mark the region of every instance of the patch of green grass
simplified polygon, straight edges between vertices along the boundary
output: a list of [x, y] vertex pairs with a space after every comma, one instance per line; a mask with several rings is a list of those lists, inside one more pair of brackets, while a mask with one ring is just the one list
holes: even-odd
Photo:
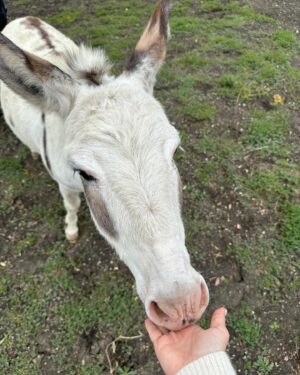
[[272, 81], [276, 80], [278, 72], [278, 68], [274, 65], [270, 63], [265, 62], [264, 64], [259, 71], [257, 76], [257, 80], [266, 81]]
[[284, 112], [280, 111], [270, 112], [260, 111], [256, 111], [252, 114], [249, 128], [247, 130], [247, 134], [242, 138], [245, 144], [250, 144], [254, 147], [265, 147], [269, 146], [274, 143], [283, 143], [290, 130], [288, 114]]
[[54, 15], [47, 17], [47, 21], [52, 24], [57, 26], [58, 27], [64, 26], [72, 24], [76, 21], [82, 20], [83, 15], [85, 12], [80, 9], [76, 9], [73, 7], [65, 7], [61, 9]]
[[175, 2], [173, 7], [172, 10], [172, 15], [175, 16], [184, 16], [189, 13], [190, 9], [194, 6], [194, 4], [193, 0], [187, 0], [183, 2]]
[[[273, 227], [269, 226], [269, 234], [264, 239], [239, 241], [237, 245], [231, 246], [228, 250], [228, 255], [233, 256], [237, 262], [248, 275], [252, 275], [253, 279], [252, 283], [259, 291], [275, 302], [279, 301], [281, 294], [281, 289], [284, 287], [292, 293], [296, 290], [299, 285], [296, 275], [297, 273], [296, 255], [292, 252], [282, 243], [282, 239], [277, 234], [277, 229], [274, 223]], [[278, 220], [280, 223], [280, 215]]]
[[253, 20], [260, 23], [261, 23], [281, 24], [279, 23], [281, 22], [271, 17], [259, 12], [256, 12], [248, 6], [242, 6], [242, 8], [238, 2], [234, 2], [235, 4], [235, 9], [238, 13], [242, 15], [249, 21], [249, 20]]
[[63, 203], [59, 196], [57, 196], [57, 200], [54, 205], [50, 207], [45, 205], [40, 202], [37, 202], [32, 206], [30, 216], [35, 219], [40, 221], [41, 220], [45, 221], [46, 224], [51, 228], [59, 228], [63, 229], [63, 222], [65, 214], [65, 210], [63, 206]]
[[209, 64], [209, 60], [205, 57], [201, 55], [198, 51], [193, 51], [185, 54], [177, 59], [176, 58], [176, 63], [186, 67], [195, 69], [207, 65], [205, 64]]
[[83, 365], [79, 371], [79, 375], [100, 375], [98, 374], [104, 373], [105, 367], [100, 365]]
[[137, 375], [136, 371], [133, 371], [126, 368], [118, 368], [118, 375]]
[[[44, 324], [45, 318], [48, 312], [49, 300], [48, 296], [43, 294], [44, 290], [44, 286], [42, 282], [33, 276], [28, 277], [18, 276], [19, 287], [16, 290], [12, 284], [10, 287], [12, 291], [4, 296], [4, 300], [9, 309], [1, 314], [0, 320], [0, 324], [5, 330], [5, 336], [1, 345], [1, 354], [0, 369], [2, 373], [25, 374], [39, 374], [38, 364], [35, 361], [37, 354], [35, 349], [34, 338]], [[17, 353], [17, 356], [12, 356], [12, 353]], [[5, 361], [6, 357], [10, 361]], [[7, 368], [7, 362], [9, 362], [9, 366]]]
[[209, 1], [201, 2], [201, 8], [200, 8], [202, 12], [208, 12], [206, 13], [215, 12], [224, 11], [225, 9], [225, 5], [223, 4], [218, 0], [207, 0]]
[[5, 276], [0, 276], [0, 296], [3, 295], [9, 290], [10, 282]]
[[248, 49], [237, 59], [237, 63], [241, 68], [255, 70], [259, 69], [263, 65], [264, 59], [263, 55], [255, 50], [249, 49]]
[[234, 160], [241, 150], [241, 146], [231, 138], [214, 138], [207, 136], [199, 140], [197, 147], [197, 152], [203, 153], [207, 156], [210, 156], [217, 160], [221, 162], [226, 159], [232, 161]]
[[220, 167], [219, 163], [215, 161], [211, 161], [213, 162], [205, 162], [201, 164], [202, 165], [198, 167], [197, 174], [197, 180], [202, 184], [206, 185], [216, 179], [217, 174]]
[[295, 46], [297, 39], [297, 38], [294, 32], [287, 30], [281, 29], [275, 31], [272, 36], [273, 38], [274, 44], [279, 47], [286, 48], [290, 48]]
[[196, 147], [196, 152], [202, 155], [203, 162], [197, 167], [197, 178], [200, 183], [206, 185], [210, 183], [217, 183], [223, 187], [232, 181], [232, 172], [233, 174], [232, 163], [234, 162], [240, 151], [240, 145], [231, 139], [229, 138], [214, 138], [207, 136], [199, 141]]
[[180, 113], [184, 113], [186, 115], [191, 119], [198, 121], [213, 121], [215, 114], [215, 107], [207, 100], [200, 96], [196, 86], [200, 84], [199, 78], [194, 77], [190, 75], [190, 76], [185, 77], [185, 79], [181, 81], [179, 86], [174, 93], [175, 97], [179, 100], [181, 104], [176, 108]]
[[239, 182], [242, 182], [243, 187], [241, 187], [249, 196], [258, 199], [263, 199], [267, 202], [274, 204], [276, 202], [284, 202], [291, 197], [294, 188], [297, 183], [297, 178], [290, 174], [293, 170], [285, 172], [279, 168], [275, 167], [271, 167], [267, 169], [263, 167], [253, 169], [250, 174], [244, 178], [239, 180]]
[[219, 85], [219, 90], [220, 94], [226, 97], [230, 97], [237, 98], [239, 95], [243, 86], [243, 84], [241, 80], [239, 75], [227, 74], [222, 75], [217, 81], [218, 87]]
[[0, 168], [0, 173], [4, 175], [24, 175], [25, 170], [20, 159], [16, 159], [8, 158], [10, 159], [4, 158], [1, 159]]
[[19, 254], [23, 253], [27, 249], [32, 247], [37, 243], [38, 239], [35, 233], [27, 233], [25, 238], [19, 241], [16, 245], [16, 250]]
[[238, 313], [232, 312], [228, 315], [228, 326], [235, 331], [237, 336], [244, 344], [248, 344], [249, 346], [254, 347], [260, 343], [261, 337], [261, 325], [259, 324], [249, 308], [246, 307], [241, 309]]
[[[136, 333], [139, 330], [137, 325], [139, 321], [138, 316], [141, 307], [132, 288], [127, 283], [122, 285], [113, 278], [111, 280], [107, 279], [95, 287], [92, 293], [89, 297], [85, 297], [79, 294], [74, 296], [71, 300], [61, 305], [59, 309], [58, 313], [63, 323], [59, 329], [65, 334], [56, 337], [60, 340], [62, 339], [66, 343], [71, 343], [78, 334], [83, 334], [89, 327], [93, 327], [105, 324], [106, 328], [110, 326], [119, 331], [124, 330]], [[133, 317], [136, 317], [136, 324], [132, 325]], [[118, 287], [116, 289], [116, 283], [118, 283]]]
[[281, 230], [280, 237], [282, 241], [286, 248], [290, 251], [299, 251], [300, 247], [300, 205], [294, 204], [292, 202], [288, 202], [283, 205], [282, 210], [284, 217], [281, 223]]
[[214, 118], [215, 114], [215, 110], [214, 106], [210, 103], [205, 101], [204, 102], [202, 98], [197, 99], [196, 97], [192, 102], [186, 104], [183, 110], [183, 112], [191, 118], [198, 121], [212, 121]]
[[269, 61], [276, 64], [279, 64], [279, 66], [284, 67], [288, 65], [289, 65], [290, 59], [289, 55], [288, 55], [284, 49], [280, 48], [275, 48], [277, 49], [267, 49], [264, 53], [263, 51], [263, 56], [265, 61]]
[[97, 46], [91, 42], [89, 30], [88, 30], [80, 25], [79, 25], [75, 23], [69, 26], [66, 32], [67, 36], [72, 39], [76, 40], [78, 38], [85, 40], [90, 44], [93, 46]]
[[25, 6], [30, 4], [31, 2], [31, 0], [15, 0], [15, 5], [18, 6]]
[[201, 21], [197, 17], [185, 16], [173, 16], [175, 17], [171, 17], [170, 22], [173, 33], [177, 34], [182, 33], [188, 33], [197, 32], [199, 28], [200, 26], [201, 28]]
[[227, 32], [227, 35], [217, 35], [213, 34], [209, 38], [209, 43], [208, 43], [202, 47], [205, 51], [212, 51], [217, 52], [219, 51], [223, 53], [229, 53], [240, 54], [245, 48], [245, 43], [240, 39], [230, 33]]

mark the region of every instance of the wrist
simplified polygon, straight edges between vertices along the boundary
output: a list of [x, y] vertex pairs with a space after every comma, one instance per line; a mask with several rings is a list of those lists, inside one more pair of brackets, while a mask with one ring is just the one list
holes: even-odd
[[209, 374], [224, 375], [235, 375], [236, 373], [234, 369], [228, 356], [225, 351], [219, 351], [217, 352], [210, 353], [191, 362], [176, 373], [176, 375], [205, 375]]

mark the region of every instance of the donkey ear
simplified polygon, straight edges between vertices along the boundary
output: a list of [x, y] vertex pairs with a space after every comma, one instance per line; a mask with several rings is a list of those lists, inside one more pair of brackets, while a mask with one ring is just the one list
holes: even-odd
[[171, 7], [170, 1], [166, 0], [161, 0], [158, 4], [150, 19], [148, 24], [136, 46], [129, 60], [126, 71], [127, 73], [132, 74], [142, 80], [146, 90], [152, 93], [155, 82], [156, 76], [165, 58], [166, 54], [167, 41], [168, 41], [170, 35], [168, 18]]
[[49, 62], [19, 48], [11, 41], [7, 37], [0, 33], [0, 78], [8, 87], [28, 101], [33, 104], [43, 108], [45, 110], [58, 112], [61, 116], [66, 117], [70, 111], [74, 100], [73, 86], [73, 82], [71, 78], [57, 67]]

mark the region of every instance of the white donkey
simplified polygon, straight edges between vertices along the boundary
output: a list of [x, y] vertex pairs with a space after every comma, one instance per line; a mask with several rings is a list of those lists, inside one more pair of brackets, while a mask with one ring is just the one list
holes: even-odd
[[79, 194], [83, 191], [97, 229], [117, 251], [120, 257], [128, 266], [135, 277], [138, 293], [145, 306], [149, 318], [160, 326], [176, 330], [199, 319], [208, 304], [208, 288], [203, 278], [191, 265], [185, 242], [180, 203], [181, 188], [179, 175], [173, 160], [173, 155], [180, 142], [178, 133], [168, 120], [161, 106], [152, 96], [156, 75], [166, 55], [166, 46], [169, 34], [168, 14], [170, 6], [169, 1], [160, 1], [133, 52], [127, 67], [119, 77], [113, 77], [110, 73], [110, 66], [103, 51], [77, 45], [54, 28], [37, 18], [29, 17], [17, 19], [8, 24], [0, 35], [0, 61], [1, 103], [6, 121], [16, 136], [36, 154], [40, 154], [43, 162], [50, 175], [58, 183], [67, 213], [65, 234], [69, 241], [74, 241], [78, 238], [77, 214], [80, 204]]

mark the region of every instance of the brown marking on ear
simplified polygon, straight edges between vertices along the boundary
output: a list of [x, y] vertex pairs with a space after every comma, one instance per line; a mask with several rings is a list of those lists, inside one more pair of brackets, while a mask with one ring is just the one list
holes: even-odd
[[[2, 65], [1, 68], [6, 70], [8, 74], [16, 74], [14, 70], [15, 67], [20, 66], [20, 63], [25, 63], [26, 67], [32, 72], [38, 75], [38, 78], [42, 80], [48, 79], [56, 70], [61, 72], [59, 68], [51, 64], [50, 62], [28, 52], [23, 50], [14, 44], [12, 41], [2, 34], [0, 34], [0, 54], [3, 52], [3, 57], [0, 56], [0, 62], [5, 56], [5, 60]], [[17, 77], [20, 81], [21, 84], [21, 77]], [[34, 87], [32, 91], [36, 91]], [[65, 73], [62, 74], [66, 75]]]
[[91, 186], [95, 183], [91, 182], [92, 183], [86, 182], [82, 177], [81, 179], [83, 184], [85, 196], [87, 200], [90, 209], [96, 221], [100, 227], [105, 230], [105, 232], [113, 238], [117, 238], [118, 234], [116, 230], [113, 222], [110, 216], [109, 212], [105, 203], [98, 188], [94, 186]]
[[146, 55], [146, 54], [147, 53], [135, 50], [134, 49], [133, 53], [132, 53], [127, 65], [127, 69], [126, 70], [130, 72], [130, 71], [134, 71], [141, 63], [143, 59]]
[[90, 83], [94, 84], [92, 85], [98, 85], [98, 87], [101, 83], [101, 77], [99, 77], [99, 73], [95, 71], [91, 70], [93, 71], [86, 71], [81, 73], [82, 79], [84, 79]]
[[46, 46], [51, 49], [55, 50], [55, 47], [52, 42], [49, 35], [45, 29], [43, 28], [41, 20], [38, 18], [30, 16], [28, 16], [24, 22], [30, 27], [32, 28], [36, 28], [39, 32], [42, 38], [45, 42]]
[[27, 92], [33, 96], [38, 96], [43, 95], [42, 88], [37, 85], [33, 83], [26, 82], [22, 74], [17, 71], [16, 67], [21, 67], [24, 63], [29, 69], [33, 70], [32, 64], [29, 58], [30, 54], [27, 54], [13, 43], [4, 35], [0, 33], [0, 63], [1, 79], [10, 87], [10, 81], [15, 81], [15, 83], [21, 86], [26, 86]]
[[147, 26], [137, 44], [129, 60], [127, 67], [127, 71], [132, 71], [136, 69], [145, 56], [149, 55], [156, 61], [160, 62], [164, 60], [166, 53], [166, 46], [169, 35], [168, 17], [170, 9], [170, 1], [166, 0], [161, 0], [158, 4], [150, 19]]
[[28, 69], [34, 73], [36, 73], [41, 80], [47, 79], [51, 74], [53, 70], [53, 65], [47, 61], [38, 57], [38, 56], [32, 54], [28, 52], [23, 51], [24, 53], [25, 62]]

